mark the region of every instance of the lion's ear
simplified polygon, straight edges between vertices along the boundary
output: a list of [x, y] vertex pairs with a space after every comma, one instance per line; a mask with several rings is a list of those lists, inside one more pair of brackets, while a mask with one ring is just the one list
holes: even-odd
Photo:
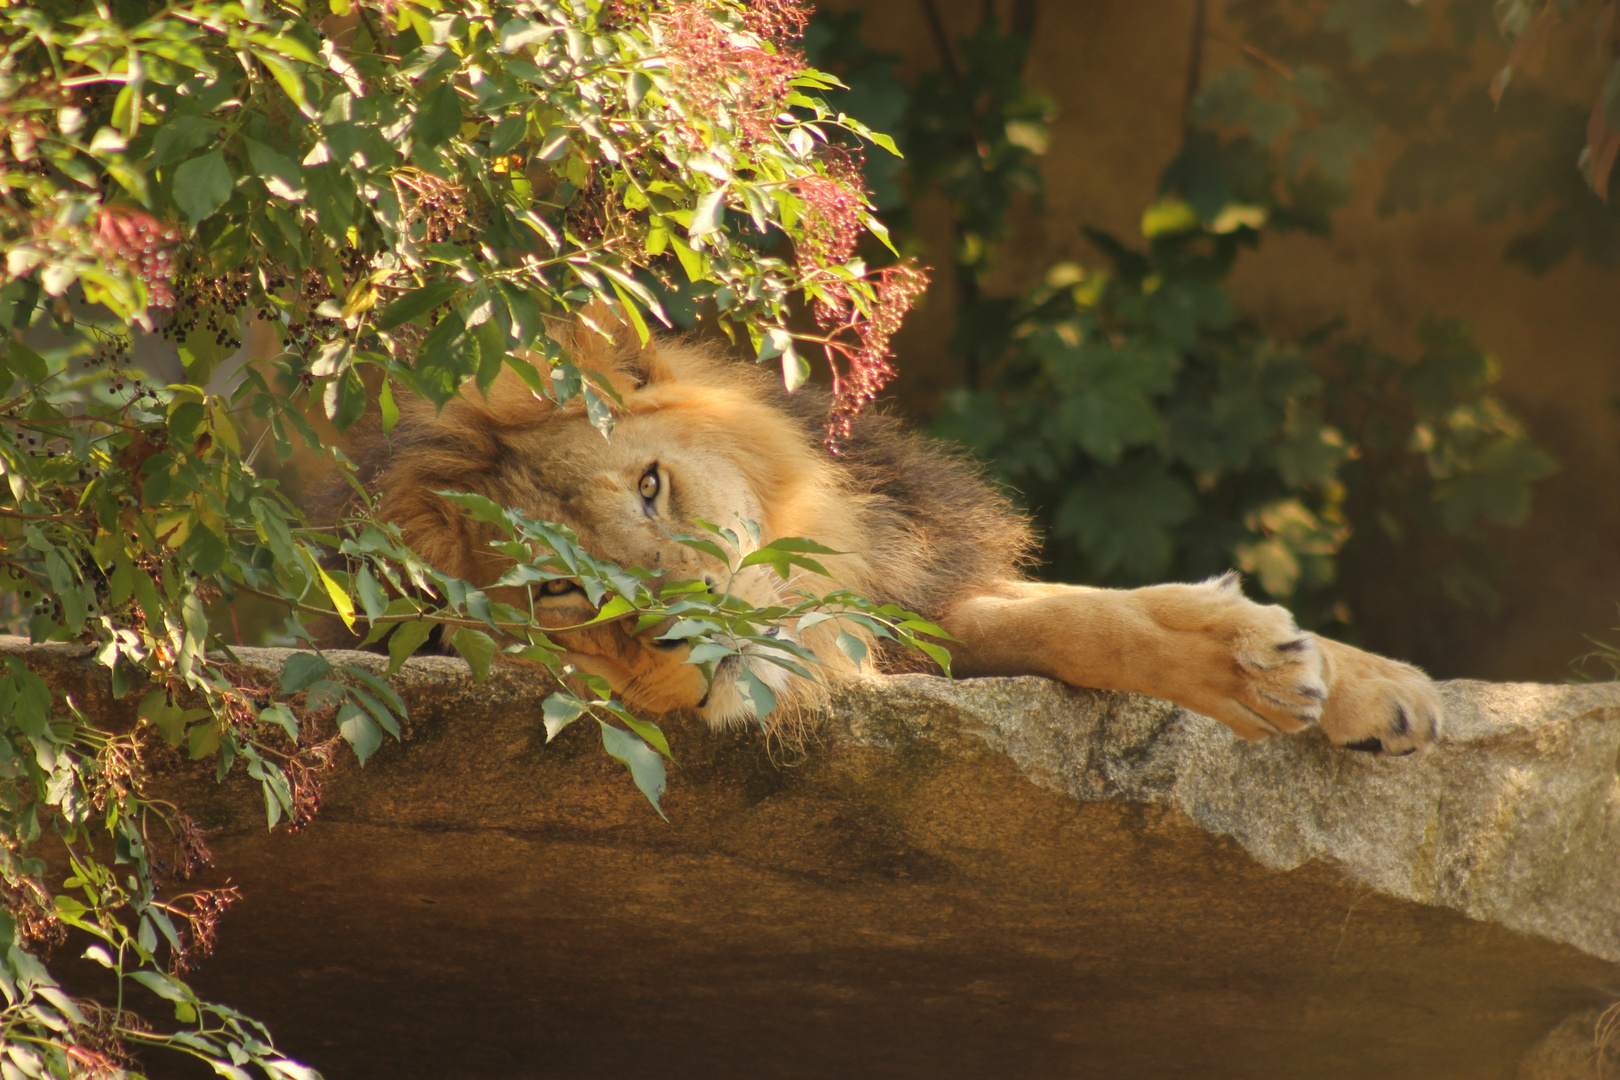
[[621, 393], [637, 390], [649, 385], [670, 380], [674, 377], [669, 365], [660, 357], [656, 339], [643, 346], [636, 331], [617, 306], [595, 300], [576, 316], [576, 321], [565, 339], [567, 349], [577, 366], [604, 374]]

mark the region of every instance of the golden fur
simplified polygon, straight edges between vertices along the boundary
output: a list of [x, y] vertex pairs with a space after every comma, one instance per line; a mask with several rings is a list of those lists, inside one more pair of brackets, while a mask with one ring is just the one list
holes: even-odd
[[[405, 406], [388, 448], [378, 438], [355, 451], [380, 515], [401, 525], [407, 542], [432, 565], [483, 586], [495, 580], [505, 565], [486, 545], [493, 534], [433, 493], [436, 489], [476, 492], [537, 518], [569, 524], [594, 556], [684, 579], [720, 577], [725, 566], [668, 538], [695, 518], [734, 526], [740, 518], [759, 522], [764, 539], [807, 536], [845, 554], [823, 558], [831, 579], [805, 573], [785, 584], [766, 566], [743, 571], [733, 591], [761, 606], [800, 589], [822, 593], [841, 587], [918, 612], [946, 629], [957, 675], [1041, 674], [1081, 686], [1134, 691], [1170, 699], [1254, 739], [1319, 723], [1335, 744], [1392, 755], [1420, 749], [1439, 737], [1441, 709], [1434, 685], [1415, 668], [1301, 632], [1283, 609], [1246, 600], [1233, 578], [1129, 590], [1105, 590], [1031, 582], [1022, 573], [1031, 546], [1027, 525], [971, 466], [882, 415], [862, 416], [836, 458], [821, 446], [825, 398], [809, 391], [787, 396], [770, 373], [728, 362], [688, 342], [657, 340], [643, 349], [623, 326], [609, 333], [554, 331], [578, 365], [607, 377], [623, 399], [611, 440], [591, 427], [577, 402], [563, 408], [537, 397], [507, 371], [484, 396], [471, 389], [438, 412], [420, 401]], [[572, 664], [607, 678], [628, 705], [650, 711], [696, 710], [717, 726], [750, 716], [724, 663], [710, 685], [681, 646], [656, 642], [656, 630], [634, 637], [627, 622], [562, 634]], [[816, 699], [822, 688], [761, 659], [744, 659], [783, 701], [785, 715]], [[802, 642], [825, 661], [824, 680], [853, 674], [856, 666], [836, 647], [832, 623], [806, 631]], [[541, 599], [541, 622], [552, 627], [579, 624], [594, 614], [580, 591]], [[651, 505], [638, 488], [651, 469], [658, 480]]]

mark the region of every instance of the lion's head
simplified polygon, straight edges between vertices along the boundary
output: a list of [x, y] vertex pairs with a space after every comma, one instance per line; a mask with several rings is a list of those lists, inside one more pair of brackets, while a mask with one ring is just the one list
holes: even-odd
[[[618, 326], [615, 333], [559, 332], [576, 364], [607, 377], [621, 398], [610, 438], [592, 426], [578, 400], [562, 408], [535, 395], [508, 370], [484, 396], [471, 389], [438, 412], [420, 401], [404, 407], [389, 453], [368, 470], [378, 515], [399, 525], [408, 544], [431, 565], [483, 587], [495, 581], [509, 564], [488, 546], [495, 533], [434, 493], [445, 490], [478, 493], [535, 519], [565, 524], [577, 531], [581, 547], [599, 559], [653, 571], [661, 581], [705, 579], [760, 607], [801, 591], [868, 590], [875, 582], [862, 554], [829, 555], [823, 561], [833, 579], [806, 573], [785, 582], [768, 566], [750, 567], [731, 579], [725, 564], [670, 538], [695, 532], [694, 518], [731, 526], [748, 543], [741, 521], [757, 522], [763, 543], [782, 537], [811, 537], [843, 553], [871, 550], [859, 519], [861, 501], [821, 446], [814, 423], [792, 415], [766, 374], [723, 360], [701, 346], [662, 340], [642, 348], [630, 331]], [[789, 713], [817, 694], [817, 685], [748, 652], [716, 664], [713, 682], [687, 660], [687, 644], [658, 641], [659, 626], [637, 635], [629, 620], [560, 634], [569, 663], [607, 679], [627, 705], [653, 711], [695, 710], [716, 726], [753, 719], [735, 683], [742, 663], [771, 688]], [[541, 589], [539, 619], [548, 627], [576, 626], [596, 614], [581, 588], [556, 581]], [[835, 644], [837, 628], [824, 624], [805, 633], [803, 642], [835, 673], [856, 667]]]

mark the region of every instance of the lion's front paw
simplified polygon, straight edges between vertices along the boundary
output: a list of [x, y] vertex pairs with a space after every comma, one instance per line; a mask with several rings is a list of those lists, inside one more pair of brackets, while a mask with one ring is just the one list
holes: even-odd
[[1442, 709], [1436, 686], [1418, 668], [1300, 631], [1283, 607], [1260, 605], [1244, 597], [1235, 574], [1196, 585], [1160, 586], [1142, 590], [1157, 623], [1177, 633], [1175, 676], [1163, 690], [1150, 690], [1224, 723], [1248, 740], [1297, 731], [1317, 722], [1335, 746], [1387, 756], [1405, 755], [1427, 747], [1440, 737]]
[[1317, 639], [1324, 657], [1329, 694], [1321, 718], [1321, 727], [1336, 746], [1388, 756], [1401, 756], [1423, 749], [1440, 739], [1443, 713], [1439, 693], [1434, 683], [1418, 668], [1326, 639]]
[[1322, 657], [1315, 637], [1301, 632], [1288, 612], [1279, 607], [1260, 605], [1244, 597], [1235, 574], [1194, 585], [1159, 586], [1145, 589], [1154, 617], [1163, 627], [1176, 632], [1175, 654], [1164, 688], [1150, 690], [1224, 723], [1239, 735], [1252, 740], [1301, 730], [1320, 721], [1328, 694]]

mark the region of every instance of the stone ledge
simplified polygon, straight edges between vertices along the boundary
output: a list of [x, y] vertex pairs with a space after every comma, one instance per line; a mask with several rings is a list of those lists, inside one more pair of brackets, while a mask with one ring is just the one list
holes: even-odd
[[[239, 774], [216, 785], [211, 764], [156, 753], [157, 780], [205, 824], [219, 864], [199, 885], [234, 879], [244, 897], [222, 926], [220, 950], [195, 977], [200, 991], [269, 1022], [285, 1050], [336, 1077], [471, 1080], [543, 1074], [551, 1080], [615, 1075], [954, 1078], [1125, 1075], [1231, 1080], [1259, 1076], [1459, 1080], [1504, 1074], [1570, 1012], [1606, 1004], [1615, 953], [1614, 767], [1620, 687], [1448, 685], [1452, 738], [1425, 758], [1379, 761], [1327, 747], [1318, 734], [1246, 745], [1217, 724], [1151, 699], [1068, 688], [1042, 679], [875, 679], [842, 688], [813, 744], [789, 761], [750, 731], [715, 733], [676, 717], [665, 724], [678, 757], [659, 821], [584, 722], [546, 743], [536, 704], [551, 687], [537, 671], [499, 665], [482, 687], [455, 658], [417, 657], [393, 679], [412, 710], [405, 742], [387, 742], [363, 769], [347, 756], [330, 779], [321, 815], [303, 833], [266, 832], [259, 790]], [[21, 655], [103, 724], [127, 724], [138, 693], [115, 703], [87, 650], [0, 639], [0, 655]], [[63, 957], [58, 972], [88, 993], [103, 992], [101, 968]], [[288, 651], [242, 649], [240, 660], [274, 678]], [[340, 659], [383, 671], [382, 657], [354, 653]]]
[[973, 735], [1009, 758], [1035, 783], [1082, 801], [1114, 800], [1171, 804], [1210, 833], [1232, 837], [1265, 866], [1286, 871], [1317, 858], [1337, 864], [1353, 879], [1401, 899], [1439, 906], [1576, 946], [1607, 961], [1620, 959], [1620, 684], [1540, 685], [1459, 680], [1441, 684], [1447, 710], [1446, 739], [1420, 758], [1378, 759], [1334, 749], [1318, 733], [1251, 744], [1235, 738], [1221, 725], [1154, 698], [1071, 689], [1036, 677], [961, 681], [907, 677], [872, 682], [845, 692], [838, 700], [837, 737], [902, 753], [907, 743], [946, 745], [960, 733]]
[[[1420, 758], [1381, 760], [1331, 748], [1317, 732], [1250, 745], [1217, 723], [1156, 699], [1069, 687], [1036, 677], [962, 680], [900, 675], [842, 686], [808, 756], [844, 757], [839, 751], [876, 749], [900, 767], [948, 758], [970, 761], [990, 751], [1038, 786], [1082, 802], [1113, 801], [1172, 805], [1209, 833], [1233, 838], [1262, 865], [1279, 871], [1326, 859], [1357, 881], [1394, 897], [1447, 908], [1576, 947], [1598, 958], [1620, 962], [1620, 684], [1548, 685], [1454, 681], [1443, 685], [1448, 724], [1444, 743]], [[538, 669], [499, 663], [481, 687], [457, 657], [414, 657], [390, 680], [411, 709], [405, 746], [386, 745], [363, 771], [346, 758], [331, 786], [327, 815], [349, 822], [445, 829], [647, 827], [645, 810], [611, 774], [606, 789], [589, 740], [566, 737], [546, 748], [536, 705], [555, 685]], [[704, 789], [752, 782], [776, 785], [760, 739], [746, 734], [710, 735], [694, 725], [678, 736], [669, 799], [678, 812], [707, 818]], [[0, 655], [20, 655], [101, 722], [126, 724], [138, 693], [115, 703], [87, 649], [0, 637]], [[214, 787], [200, 769], [173, 768], [214, 832], [240, 832], [263, 823], [257, 792], [242, 783]], [[243, 648], [236, 654], [247, 667], [275, 676], [292, 650]], [[333, 659], [383, 673], [385, 658], [351, 651]], [[884, 792], [876, 786], [862, 797], [882, 802]]]

